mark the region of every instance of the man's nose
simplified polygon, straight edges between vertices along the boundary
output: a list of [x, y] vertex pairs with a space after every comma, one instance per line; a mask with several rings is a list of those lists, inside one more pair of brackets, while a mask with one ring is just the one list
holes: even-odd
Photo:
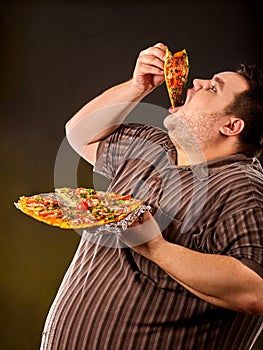
[[196, 78], [196, 79], [193, 80], [193, 87], [195, 91], [197, 91], [203, 88], [204, 86], [205, 80]]

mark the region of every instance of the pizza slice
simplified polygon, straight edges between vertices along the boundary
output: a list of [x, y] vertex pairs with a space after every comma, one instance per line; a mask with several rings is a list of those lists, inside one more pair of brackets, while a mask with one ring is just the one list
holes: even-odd
[[170, 51], [167, 46], [166, 50], [166, 54], [164, 64], [164, 72], [166, 84], [172, 108], [176, 107], [180, 104], [180, 100], [183, 93], [183, 90], [187, 81], [189, 72], [189, 62], [187, 53], [185, 49], [182, 50], [173, 54]]
[[23, 212], [37, 220], [41, 221], [50, 225], [68, 229], [78, 229], [99, 226], [120, 221], [125, 218], [136, 209], [142, 206], [143, 202], [128, 195], [122, 195], [111, 192], [96, 191], [93, 189], [80, 188], [74, 189], [65, 187], [57, 189], [55, 192], [49, 193], [39, 194], [31, 196], [21, 196], [15, 206]]

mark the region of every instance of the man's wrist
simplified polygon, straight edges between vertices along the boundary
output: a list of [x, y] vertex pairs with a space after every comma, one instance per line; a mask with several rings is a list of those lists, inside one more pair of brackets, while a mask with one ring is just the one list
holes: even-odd
[[135, 99], [133, 100], [137, 102], [139, 102], [140, 101], [150, 93], [153, 89], [154, 88], [148, 89], [143, 88], [145, 87], [140, 87], [135, 81], [133, 77], [132, 79], [128, 81], [131, 93], [132, 93]]
[[132, 247], [136, 252], [157, 263], [161, 254], [163, 250], [164, 252], [165, 247], [168, 242], [163, 238], [162, 233], [154, 238], [144, 243], [137, 246]]

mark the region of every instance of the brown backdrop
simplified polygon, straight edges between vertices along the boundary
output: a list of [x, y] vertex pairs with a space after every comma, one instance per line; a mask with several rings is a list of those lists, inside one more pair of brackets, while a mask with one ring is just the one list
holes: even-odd
[[[50, 191], [54, 189], [54, 167], [58, 149], [64, 138], [64, 124], [84, 103], [108, 87], [130, 78], [137, 54], [142, 49], [159, 41], [166, 43], [175, 51], [187, 47], [191, 61], [191, 77], [208, 77], [215, 72], [235, 68], [239, 62], [250, 62], [262, 66], [262, 1], [192, 1], [188, 0], [174, 1], [160, 1], [96, 1], [8, 1], [0, 3], [1, 91], [0, 99], [1, 117], [1, 209], [0, 217], [1, 239], [1, 327], [0, 348], [6, 350], [34, 350], [39, 348], [40, 335], [47, 312], [61, 280], [78, 244], [79, 237], [76, 232], [59, 230], [37, 222], [16, 211], [13, 204], [19, 195]], [[90, 166], [80, 161], [78, 176], [80, 186], [93, 186], [93, 178]], [[164, 85], [148, 97], [145, 101], [167, 108], [169, 103]], [[68, 148], [68, 154], [74, 158], [74, 152]]]

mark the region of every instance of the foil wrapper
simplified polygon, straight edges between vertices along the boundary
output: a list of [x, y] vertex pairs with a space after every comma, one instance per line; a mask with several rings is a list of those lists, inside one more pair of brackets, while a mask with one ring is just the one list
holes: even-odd
[[132, 224], [137, 220], [138, 220], [141, 215], [147, 211], [151, 211], [151, 206], [147, 205], [141, 205], [129, 214], [123, 219], [117, 222], [114, 222], [100, 226], [85, 228], [85, 232], [86, 231], [90, 233], [101, 235], [102, 234], [110, 234], [114, 233], [114, 234], [123, 232], [124, 231]]

